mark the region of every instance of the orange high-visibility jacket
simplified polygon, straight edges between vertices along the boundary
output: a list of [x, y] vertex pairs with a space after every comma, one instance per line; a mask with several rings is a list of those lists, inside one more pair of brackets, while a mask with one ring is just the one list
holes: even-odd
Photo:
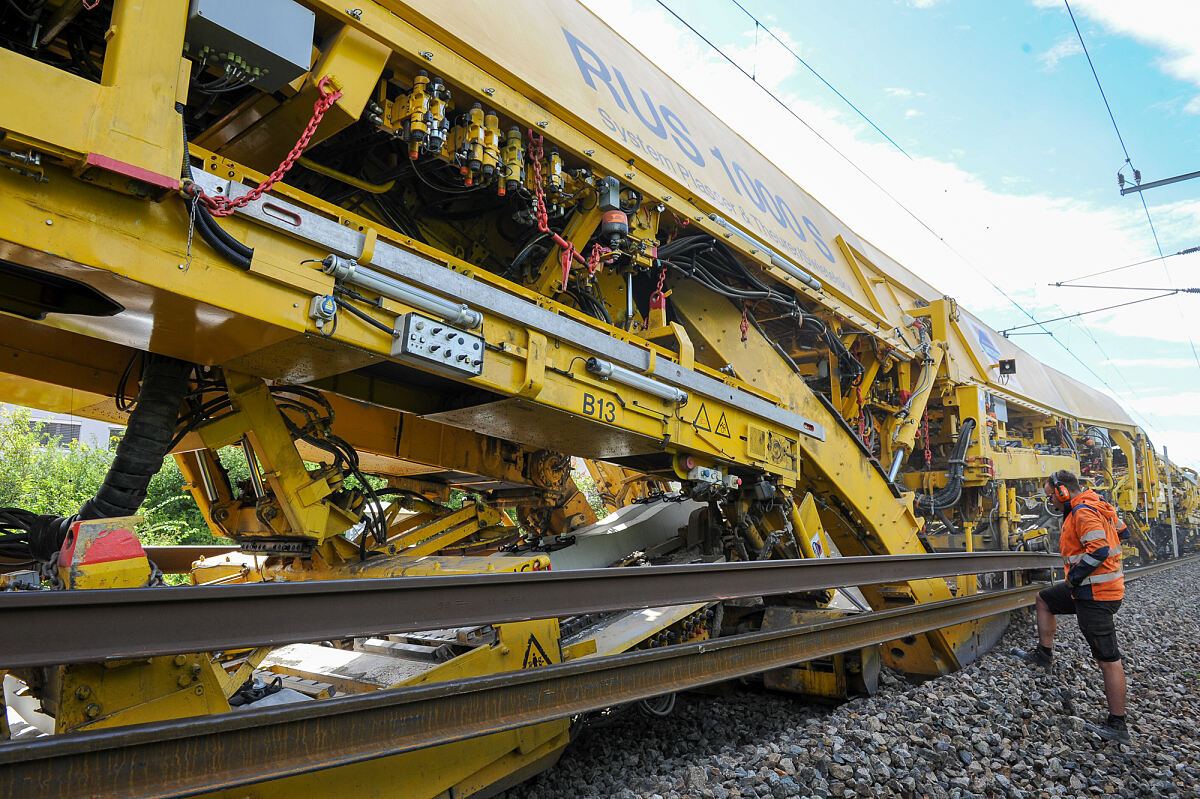
[[1120, 600], [1125, 595], [1120, 543], [1117, 530], [1118, 519], [1115, 509], [1092, 490], [1087, 490], [1072, 498], [1069, 509], [1064, 516], [1060, 541], [1060, 551], [1064, 558], [1067, 580], [1076, 599], [1091, 599], [1103, 601]]

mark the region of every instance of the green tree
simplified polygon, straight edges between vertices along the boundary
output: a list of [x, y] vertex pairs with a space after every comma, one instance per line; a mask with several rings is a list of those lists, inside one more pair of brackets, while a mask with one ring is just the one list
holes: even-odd
[[[77, 513], [84, 502], [95, 495], [113, 461], [114, 453], [110, 448], [99, 448], [77, 441], [61, 447], [59, 438], [46, 438], [43, 424], [31, 421], [29, 410], [16, 409], [0, 413], [0, 506], [19, 507], [36, 513], [69, 516]], [[150, 481], [145, 501], [138, 513], [143, 519], [136, 532], [145, 544], [162, 545], [216, 543], [199, 508], [185, 488], [183, 477], [173, 457], [167, 456], [161, 469]], [[218, 453], [235, 486], [248, 478], [249, 470], [239, 449], [228, 448]]]
[[93, 496], [103, 481], [113, 456], [109, 450], [93, 447], [77, 441], [61, 447], [59, 437], [45, 437], [43, 424], [31, 421], [28, 409], [18, 409], [0, 413], [0, 506], [19, 507], [40, 514], [70, 515], [77, 512], [85, 501]]

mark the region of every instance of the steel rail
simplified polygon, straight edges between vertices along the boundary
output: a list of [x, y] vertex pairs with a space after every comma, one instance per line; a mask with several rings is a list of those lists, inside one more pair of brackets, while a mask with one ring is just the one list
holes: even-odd
[[0, 594], [0, 668], [18, 668], [285, 644], [642, 608], [988, 572], [1044, 568], [1061, 563], [1057, 557], [1043, 553], [958, 553], [768, 561], [563, 571], [254, 584], [176, 588], [17, 592]]
[[619, 655], [578, 660], [542, 668], [265, 709], [46, 738], [0, 748], [0, 795], [71, 799], [101, 795], [115, 799], [186, 797], [389, 756], [718, 682], [1013, 610], [1031, 603], [1040, 584], [1010, 591], [868, 614], [807, 627], [757, 633]]
[[[824, 623], [571, 662], [535, 669], [240, 713], [184, 719], [54, 737], [0, 747], [0, 795], [72, 799], [102, 795], [116, 799], [166, 799], [243, 786], [394, 755], [727, 680], [1019, 609], [1032, 603], [1041, 583], [1015, 589], [855, 616]], [[1130, 580], [1196, 560], [1195, 556], [1128, 571]]]

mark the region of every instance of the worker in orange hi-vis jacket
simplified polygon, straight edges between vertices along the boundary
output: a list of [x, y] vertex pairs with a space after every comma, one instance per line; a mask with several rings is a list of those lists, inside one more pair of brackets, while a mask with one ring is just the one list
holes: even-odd
[[1091, 489], [1082, 490], [1078, 478], [1071, 471], [1059, 470], [1046, 480], [1043, 487], [1052, 504], [1063, 513], [1060, 551], [1063, 557], [1066, 579], [1039, 592], [1036, 603], [1039, 641], [1037, 648], [1022, 655], [1030, 664], [1052, 670], [1054, 637], [1057, 626], [1056, 615], [1076, 614], [1081, 631], [1101, 669], [1109, 712], [1103, 725], [1089, 727], [1102, 738], [1128, 743], [1130, 739], [1125, 717], [1126, 679], [1116, 638], [1114, 617], [1125, 595], [1119, 529], [1124, 527], [1114, 508]]

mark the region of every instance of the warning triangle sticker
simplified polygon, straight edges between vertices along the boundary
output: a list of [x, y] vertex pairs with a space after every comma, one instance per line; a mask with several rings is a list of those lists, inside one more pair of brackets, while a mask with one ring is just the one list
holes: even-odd
[[550, 664], [550, 660], [534, 635], [530, 634], [522, 664], [522, 669], [542, 667]]
[[714, 433], [719, 436], [730, 438], [731, 436], [725, 414], [723, 411], [715, 427]]
[[705, 404], [702, 403], [694, 420], [693, 424], [696, 429], [711, 432], [712, 428], [706, 409]]

